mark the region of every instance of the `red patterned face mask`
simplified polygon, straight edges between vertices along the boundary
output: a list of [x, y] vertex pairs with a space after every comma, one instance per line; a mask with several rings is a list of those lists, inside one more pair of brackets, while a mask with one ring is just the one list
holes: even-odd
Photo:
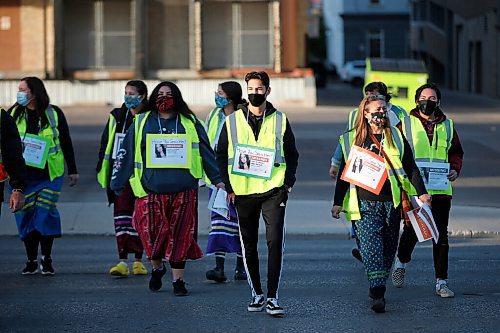
[[174, 107], [174, 100], [172, 96], [158, 96], [157, 100], [156, 101], [156, 107], [159, 112], [167, 112], [173, 109]]

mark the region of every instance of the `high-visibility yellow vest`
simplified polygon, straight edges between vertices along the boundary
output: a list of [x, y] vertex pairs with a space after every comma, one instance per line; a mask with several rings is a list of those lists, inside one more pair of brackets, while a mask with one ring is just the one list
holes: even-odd
[[[135, 196], [139, 198], [146, 196], [149, 194], [145, 191], [141, 181], [145, 165], [143, 161], [143, 156], [141, 146], [144, 126], [149, 115], [150, 115], [150, 111], [137, 115], [134, 124], [135, 141], [134, 144], [134, 171], [129, 181]], [[179, 114], [181, 123], [190, 139], [192, 146], [191, 164], [189, 170], [192, 176], [197, 179], [201, 178], [203, 174], [203, 170], [202, 159], [199, 150], [199, 139], [194, 122], [181, 114]]]
[[[453, 122], [451, 119], [447, 119], [441, 123], [435, 124], [432, 144], [430, 144], [426, 131], [418, 118], [410, 115], [410, 116], [403, 118], [402, 125], [403, 132], [412, 150], [414, 158], [416, 162], [448, 162], [448, 152], [451, 146], [453, 137]], [[451, 182], [449, 182], [449, 186], [447, 190], [428, 190], [428, 194], [441, 194], [452, 195], [452, 189]], [[409, 183], [407, 189], [410, 194], [415, 195], [417, 190]]]
[[[252, 129], [248, 123], [245, 115], [242, 110], [237, 110], [226, 118], [226, 124], [228, 139], [228, 169], [229, 179], [235, 195], [244, 195], [264, 193], [274, 188], [283, 186], [285, 177], [286, 165], [283, 148], [283, 138], [286, 127], [286, 115], [278, 111], [263, 119], [258, 139], [256, 141]], [[261, 179], [243, 176], [232, 173], [234, 153], [234, 147], [238, 144], [243, 144], [263, 148], [273, 149], [275, 152], [274, 166], [271, 174], [271, 179]]]
[[106, 146], [104, 158], [102, 162], [101, 170], [97, 173], [97, 179], [102, 188], [106, 188], [109, 184], [109, 179], [111, 168], [111, 155], [113, 150], [114, 140], [116, 132], [116, 128], [117, 122], [114, 116], [110, 114], [108, 122], [108, 141]]
[[[404, 145], [402, 136], [399, 130], [395, 127], [391, 127], [391, 131], [393, 140], [393, 146], [384, 145], [384, 150], [390, 159], [401, 182], [407, 177], [404, 171], [402, 163], [404, 152]], [[350, 184], [350, 188], [345, 197], [343, 203], [343, 208], [346, 212], [346, 217], [349, 221], [362, 219], [360, 211], [356, 185]], [[388, 163], [386, 161], [386, 166], [391, 187], [392, 196], [394, 207], [398, 207], [401, 201], [401, 192], [394, 174]], [[354, 129], [343, 134], [339, 139], [345, 161], [347, 161], [351, 147], [353, 144], [356, 131]]]
[[[215, 150], [220, 132], [221, 123], [219, 119], [219, 113], [223, 109], [216, 107], [208, 114], [205, 123], [205, 129], [212, 148]], [[207, 184], [212, 184], [205, 173], [202, 180]]]
[[[49, 172], [49, 176], [51, 181], [58, 177], [62, 176], [64, 173], [64, 156], [60, 144], [58, 126], [58, 116], [50, 104], [45, 111], [47, 117], [50, 125], [41, 130], [37, 135], [50, 139], [49, 153], [47, 159], [47, 163]], [[16, 124], [21, 137], [23, 137], [26, 132], [26, 117], [21, 117], [17, 120]], [[11, 110], [11, 115], [14, 113], [17, 107], [16, 107]]]

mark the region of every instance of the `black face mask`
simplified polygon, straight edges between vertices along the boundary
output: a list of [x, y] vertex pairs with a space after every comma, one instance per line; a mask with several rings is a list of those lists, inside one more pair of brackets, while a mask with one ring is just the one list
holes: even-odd
[[418, 110], [427, 116], [432, 114], [436, 111], [437, 107], [437, 102], [430, 100], [420, 100], [422, 101], [418, 101], [417, 106]]
[[387, 127], [387, 114], [384, 112], [375, 112], [371, 114], [372, 118], [368, 121], [370, 125], [372, 123], [378, 126], [383, 128]]
[[252, 106], [257, 107], [263, 104], [266, 99], [266, 95], [264, 94], [248, 94], [248, 99]]

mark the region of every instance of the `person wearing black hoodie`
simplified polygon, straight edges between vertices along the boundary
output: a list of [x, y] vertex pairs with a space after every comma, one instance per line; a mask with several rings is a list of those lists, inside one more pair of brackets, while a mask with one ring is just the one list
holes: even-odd
[[[284, 311], [278, 302], [278, 290], [282, 269], [283, 252], [285, 243], [285, 211], [289, 193], [295, 183], [299, 154], [296, 148], [294, 134], [285, 114], [275, 109], [273, 105], [266, 100], [271, 91], [267, 72], [251, 72], [245, 75], [249, 103], [238, 106], [237, 111], [227, 117], [221, 131], [216, 152], [217, 162], [222, 179], [229, 197], [234, 202], [238, 215], [244, 260], [253, 299], [246, 309], [251, 312], [259, 312], [266, 308], [266, 312], [272, 316], [284, 316]], [[259, 222], [261, 213], [265, 222], [268, 254], [267, 302], [261, 287], [257, 247]], [[249, 152], [252, 165], [247, 171], [238, 169], [238, 156], [245, 150]], [[274, 161], [270, 156], [274, 156]]]

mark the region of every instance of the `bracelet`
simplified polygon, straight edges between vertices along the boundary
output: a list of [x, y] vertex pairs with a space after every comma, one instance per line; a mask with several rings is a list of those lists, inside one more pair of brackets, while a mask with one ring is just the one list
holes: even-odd
[[13, 189], [12, 192], [20, 192], [22, 195], [24, 193], [22, 189]]

